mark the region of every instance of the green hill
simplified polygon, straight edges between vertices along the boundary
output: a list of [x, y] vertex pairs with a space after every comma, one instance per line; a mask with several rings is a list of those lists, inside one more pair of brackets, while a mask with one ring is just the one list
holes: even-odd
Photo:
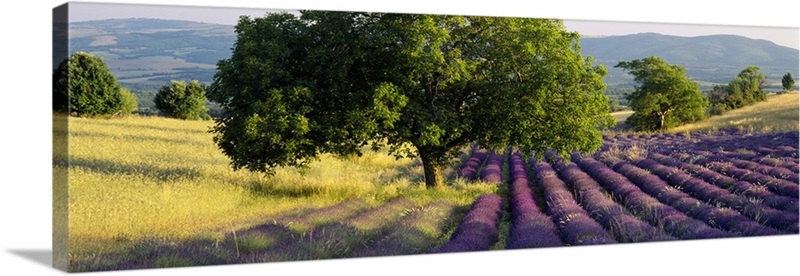
[[[103, 57], [120, 82], [145, 100], [145, 108], [153, 105], [148, 101], [157, 88], [172, 79], [189, 80], [196, 79], [205, 83], [210, 83], [216, 70], [216, 61], [229, 57], [236, 38], [233, 26], [187, 21], [132, 18], [77, 22], [70, 24], [70, 52], [86, 51]], [[621, 100], [623, 93], [629, 92], [634, 85], [632, 77], [613, 66], [622, 60], [638, 59], [654, 55], [664, 58], [670, 63], [685, 67], [689, 75], [700, 83], [704, 90], [717, 83], [726, 83], [743, 69], [752, 65], [759, 66], [776, 91], [780, 85], [780, 79], [787, 71], [798, 77], [798, 50], [777, 45], [771, 42], [730, 35], [718, 35], [694, 37], [683, 37], [663, 35], [654, 33], [643, 33], [634, 35], [582, 38], [581, 47], [584, 56], [592, 56], [610, 70], [605, 80], [609, 88], [607, 94], [614, 99]]]
[[669, 130], [669, 132], [683, 132], [701, 130], [709, 130], [727, 128], [739, 128], [752, 131], [766, 132], [781, 131], [796, 131], [800, 130], [800, 94], [796, 91], [787, 93], [769, 96], [766, 101], [757, 103], [753, 105], [730, 111], [720, 116], [714, 116], [699, 122], [678, 127]]
[[768, 81], [779, 87], [781, 77], [788, 72], [798, 76], [798, 50], [787, 47], [777, 45], [770, 41], [753, 39], [732, 35], [715, 35], [692, 37], [671, 36], [653, 33], [641, 33], [632, 35], [599, 37], [587, 37], [582, 39], [581, 45], [584, 56], [594, 56], [596, 60], [609, 68], [609, 75], [605, 81], [611, 86], [631, 86], [632, 78], [619, 69], [613, 68], [619, 61], [638, 59], [654, 55], [662, 58], [671, 64], [676, 64], [686, 68], [687, 74], [705, 86], [709, 86], [714, 83], [727, 83], [743, 69], [752, 65], [758, 66], [767, 77]]
[[111, 19], [107, 20], [78, 22], [70, 24], [70, 52], [86, 51], [103, 57], [109, 67], [123, 85], [129, 86], [136, 85], [161, 85], [171, 79], [179, 79], [188, 80], [195, 79], [205, 82], [210, 82], [216, 70], [216, 62], [229, 57], [236, 37], [232, 26], [186, 21], [149, 19]]

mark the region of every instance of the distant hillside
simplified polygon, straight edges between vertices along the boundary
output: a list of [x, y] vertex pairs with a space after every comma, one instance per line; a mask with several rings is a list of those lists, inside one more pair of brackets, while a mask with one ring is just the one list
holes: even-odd
[[[122, 84], [134, 90], [152, 90], [172, 79], [197, 80], [207, 83], [211, 82], [218, 61], [229, 57], [236, 38], [233, 26], [186, 21], [147, 19], [137, 18], [78, 22], [70, 24], [70, 52], [85, 51], [102, 56]], [[638, 59], [654, 55], [662, 57], [670, 63], [686, 67], [689, 75], [707, 88], [716, 83], [726, 83], [743, 69], [751, 65], [759, 66], [771, 82], [780, 87], [780, 79], [787, 71], [798, 77], [798, 50], [780, 46], [768, 41], [729, 35], [719, 35], [696, 37], [680, 37], [650, 33], [592, 38], [582, 38], [581, 45], [584, 56], [592, 56], [610, 70], [605, 80], [609, 87], [608, 94], [616, 98], [633, 87], [632, 77], [613, 66], [622, 60]]]
[[204, 82], [210, 82], [216, 70], [216, 62], [229, 57], [235, 38], [233, 26], [186, 21], [147, 19], [111, 19], [106, 20], [78, 22], [70, 24], [70, 52], [85, 51], [102, 56], [112, 71], [122, 84], [145, 86], [160, 85], [172, 79], [197, 79]]
[[611, 86], [630, 86], [633, 79], [621, 70], [613, 68], [619, 61], [638, 59], [654, 55], [662, 58], [671, 64], [676, 64], [684, 67], [692, 78], [707, 86], [713, 83], [727, 83], [742, 70], [751, 65], [759, 66], [770, 82], [776, 82], [779, 87], [781, 77], [788, 72], [798, 77], [798, 66], [799, 62], [798, 50], [777, 45], [769, 41], [752, 39], [733, 35], [716, 35], [693, 37], [684, 37], [664, 35], [653, 33], [641, 33], [632, 35], [599, 37], [587, 37], [582, 39], [581, 44], [583, 56], [594, 56], [596, 60], [610, 69], [606, 82]]

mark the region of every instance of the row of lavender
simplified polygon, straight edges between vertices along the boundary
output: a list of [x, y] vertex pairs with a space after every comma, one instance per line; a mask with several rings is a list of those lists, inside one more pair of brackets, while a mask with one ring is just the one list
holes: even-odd
[[[530, 168], [526, 166], [519, 151], [509, 155], [508, 176], [509, 194], [506, 206], [499, 195], [485, 195], [475, 202], [449, 241], [435, 252], [488, 250], [499, 238], [498, 227], [504, 206], [509, 213], [510, 223], [505, 248], [524, 248], [671, 240], [773, 235], [798, 233], [797, 134], [753, 134], [730, 130], [683, 134], [630, 135], [604, 136], [605, 143], [601, 151], [591, 156], [574, 153], [569, 160], [561, 160], [559, 156], [549, 153], [544, 161], [530, 160]], [[476, 148], [457, 173], [459, 177], [501, 183], [504, 155]], [[612, 150], [634, 146], [645, 148], [646, 156], [615, 156]], [[471, 225], [479, 225], [478, 230], [470, 230]]]
[[637, 136], [625, 135], [621, 137], [606, 137], [606, 149], [613, 147], [622, 148], [637, 146], [647, 148], [650, 155], [661, 154], [673, 157], [681, 161], [694, 165], [699, 165], [729, 177], [766, 187], [769, 191], [778, 195], [797, 199], [799, 194], [798, 185], [799, 180], [797, 159], [798, 149], [797, 133], [769, 134], [754, 134], [742, 133], [738, 136], [732, 135], [725, 135], [717, 133], [716, 136], [702, 135], [691, 135], [693, 139], [678, 139], [673, 135], [661, 135], [657, 136], [641, 135]]
[[[691, 195], [708, 203], [732, 209], [747, 217], [764, 225], [786, 232], [798, 233], [797, 219], [799, 187], [797, 155], [798, 156], [798, 132], [772, 133], [751, 133], [738, 130], [722, 130], [681, 134], [666, 134], [644, 135], [625, 134], [605, 137], [604, 150], [623, 149], [635, 147], [647, 149], [645, 156], [625, 156], [628, 162], [659, 176], [675, 188], [684, 190]], [[610, 155], [606, 152], [594, 155]]]

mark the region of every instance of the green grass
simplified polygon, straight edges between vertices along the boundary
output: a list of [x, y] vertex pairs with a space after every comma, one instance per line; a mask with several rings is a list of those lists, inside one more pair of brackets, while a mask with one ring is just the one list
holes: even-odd
[[[70, 117], [69, 122], [69, 155], [54, 152], [54, 170], [58, 172], [68, 171], [69, 257], [73, 271], [93, 270], [105, 267], [137, 267], [141, 264], [127, 264], [133, 259], [145, 259], [153, 254], [151, 250], [141, 250], [145, 244], [155, 244], [155, 252], [176, 244], [196, 242], [212, 249], [196, 249], [204, 255], [220, 254], [229, 257], [234, 254], [229, 248], [219, 249], [233, 232], [289, 217], [312, 213], [316, 210], [358, 198], [367, 205], [358, 208], [374, 208], [394, 198], [404, 197], [421, 206], [440, 199], [466, 207], [480, 194], [496, 191], [498, 185], [455, 181], [445, 189], [429, 190], [425, 188], [418, 160], [403, 159], [397, 160], [383, 152], [367, 152], [361, 157], [344, 159], [324, 154], [304, 175], [292, 168], [279, 169], [274, 177], [243, 171], [232, 171], [229, 161], [213, 143], [208, 129], [214, 123], [206, 121], [188, 121], [151, 117], [131, 117], [119, 119], [91, 119]], [[193, 260], [188, 253], [149, 259], [149, 266], [180, 266], [190, 264], [204, 264], [203, 260]], [[268, 237], [244, 236], [238, 241], [239, 251], [256, 251], [272, 244]], [[309, 228], [328, 221], [309, 219]], [[64, 117], [54, 116], [54, 123]], [[295, 229], [300, 236], [304, 228]]]

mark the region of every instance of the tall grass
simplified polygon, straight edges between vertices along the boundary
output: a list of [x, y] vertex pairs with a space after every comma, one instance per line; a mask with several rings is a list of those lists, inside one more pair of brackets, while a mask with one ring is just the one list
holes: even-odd
[[69, 118], [69, 156], [56, 153], [54, 157], [54, 171], [68, 170], [69, 177], [69, 224], [70, 260], [85, 262], [99, 256], [130, 251], [143, 243], [158, 240], [221, 239], [233, 230], [245, 228], [289, 215], [336, 204], [352, 198], [361, 198], [373, 207], [398, 197], [405, 197], [420, 205], [443, 199], [466, 207], [480, 194], [495, 191], [496, 185], [456, 181], [445, 190], [428, 191], [425, 187], [417, 160], [403, 159], [397, 160], [383, 152], [367, 152], [361, 157], [341, 158], [325, 154], [304, 173], [291, 168], [279, 169], [273, 178], [245, 171], [232, 171], [229, 161], [213, 143], [209, 129], [213, 122], [179, 120], [149, 117], [132, 117], [121, 119], [101, 119]]
[[719, 116], [714, 116], [702, 121], [673, 128], [667, 131], [673, 133], [700, 130], [709, 130], [725, 128], [737, 128], [750, 131], [767, 132], [773, 132], [796, 131], [800, 130], [800, 107], [800, 98], [797, 90], [778, 95], [769, 96], [766, 101], [761, 102], [734, 110], [725, 113]]

